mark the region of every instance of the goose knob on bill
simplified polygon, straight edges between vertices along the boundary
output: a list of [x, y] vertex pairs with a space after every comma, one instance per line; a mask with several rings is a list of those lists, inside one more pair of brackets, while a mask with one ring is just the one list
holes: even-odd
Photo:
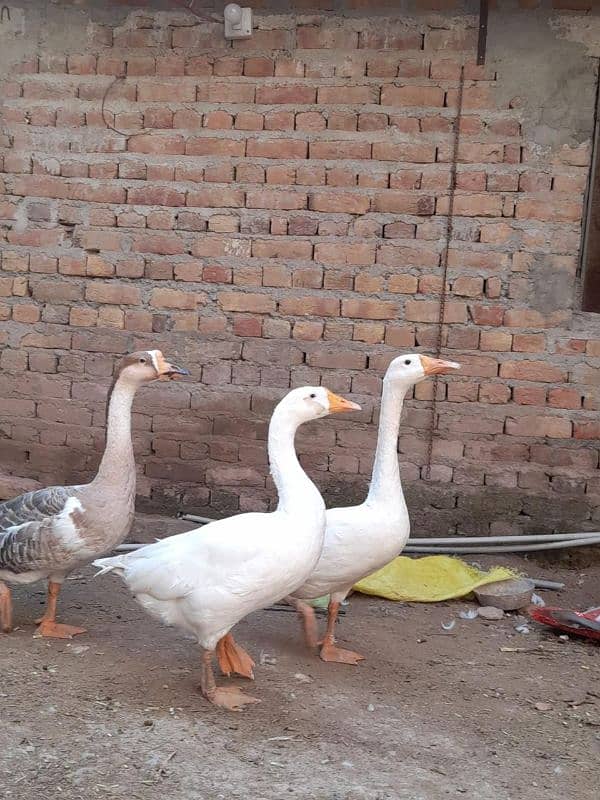
[[110, 551], [124, 540], [130, 530], [134, 515], [136, 473], [131, 434], [131, 408], [136, 391], [143, 385], [158, 380], [169, 380], [189, 373], [184, 369], [167, 362], [159, 350], [133, 352], [122, 359], [109, 397], [107, 419], [106, 446], [96, 477], [88, 484], [72, 486], [55, 486], [30, 492], [0, 504], [0, 628], [5, 632], [12, 630], [12, 596], [8, 584], [28, 584], [43, 579], [48, 579], [48, 596], [45, 614], [40, 621], [35, 635], [56, 638], [70, 638], [86, 631], [82, 628], [56, 623], [56, 606], [62, 583], [71, 571]]
[[273, 513], [247, 513], [211, 523], [201, 528], [167, 538], [124, 555], [96, 560], [94, 564], [103, 572], [114, 571], [120, 575], [138, 602], [151, 614], [165, 623], [179, 627], [194, 637], [202, 648], [200, 690], [209, 702], [233, 711], [257, 700], [235, 687], [217, 687], [213, 674], [212, 659], [215, 648], [222, 672], [252, 677], [253, 662], [248, 654], [234, 642], [230, 632], [234, 625], [251, 612], [264, 608], [295, 590], [305, 582], [317, 563], [322, 547], [325, 528], [325, 506], [319, 491], [300, 466], [294, 446], [295, 433], [300, 425], [336, 412], [359, 409], [358, 405], [334, 394], [323, 387], [300, 387], [289, 392], [277, 405], [271, 417], [268, 436], [268, 450], [271, 472], [278, 494], [278, 507]]

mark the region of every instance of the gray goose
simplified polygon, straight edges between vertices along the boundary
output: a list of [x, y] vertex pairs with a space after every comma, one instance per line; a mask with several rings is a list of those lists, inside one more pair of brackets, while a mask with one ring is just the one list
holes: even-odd
[[167, 363], [159, 350], [134, 352], [122, 358], [109, 397], [107, 419], [106, 447], [96, 476], [89, 484], [65, 487], [56, 486], [30, 492], [0, 504], [0, 628], [7, 633], [12, 629], [12, 604], [11, 591], [5, 583], [26, 584], [48, 578], [48, 598], [45, 614], [39, 621], [36, 636], [56, 638], [72, 638], [86, 629], [56, 623], [56, 606], [62, 583], [71, 571], [110, 551], [124, 540], [131, 528], [134, 513], [136, 473], [131, 434], [131, 409], [135, 393], [140, 386], [155, 380], [170, 380], [179, 375], [189, 374], [185, 369]]

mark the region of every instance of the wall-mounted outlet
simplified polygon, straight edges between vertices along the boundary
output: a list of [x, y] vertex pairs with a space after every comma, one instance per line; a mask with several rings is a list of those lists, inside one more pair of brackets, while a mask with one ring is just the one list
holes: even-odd
[[224, 10], [224, 35], [226, 39], [245, 39], [252, 37], [252, 9], [248, 7], [243, 8], [234, 3], [229, 3]]

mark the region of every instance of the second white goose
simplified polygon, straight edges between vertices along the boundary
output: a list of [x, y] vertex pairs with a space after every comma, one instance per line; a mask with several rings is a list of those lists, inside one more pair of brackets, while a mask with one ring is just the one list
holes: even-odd
[[336, 646], [334, 632], [340, 604], [358, 581], [383, 567], [401, 552], [409, 536], [410, 522], [401, 484], [397, 448], [400, 419], [405, 395], [412, 386], [430, 376], [459, 369], [459, 364], [416, 354], [408, 354], [396, 358], [391, 362], [384, 377], [377, 446], [371, 482], [367, 498], [361, 505], [329, 509], [326, 513], [326, 530], [323, 549], [319, 561], [307, 581], [287, 599], [293, 603], [302, 616], [307, 643], [312, 647], [317, 645], [317, 628], [313, 608], [303, 601], [330, 595], [327, 630], [321, 646], [320, 655], [323, 660], [355, 664], [364, 657], [359, 654]]

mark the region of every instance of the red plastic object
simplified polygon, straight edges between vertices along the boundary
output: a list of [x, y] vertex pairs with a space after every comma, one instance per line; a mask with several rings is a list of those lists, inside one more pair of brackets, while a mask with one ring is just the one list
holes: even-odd
[[532, 606], [527, 609], [528, 614], [533, 620], [572, 635], [579, 636], [594, 640], [600, 641], [600, 609], [582, 612], [552, 607], [544, 607]]

